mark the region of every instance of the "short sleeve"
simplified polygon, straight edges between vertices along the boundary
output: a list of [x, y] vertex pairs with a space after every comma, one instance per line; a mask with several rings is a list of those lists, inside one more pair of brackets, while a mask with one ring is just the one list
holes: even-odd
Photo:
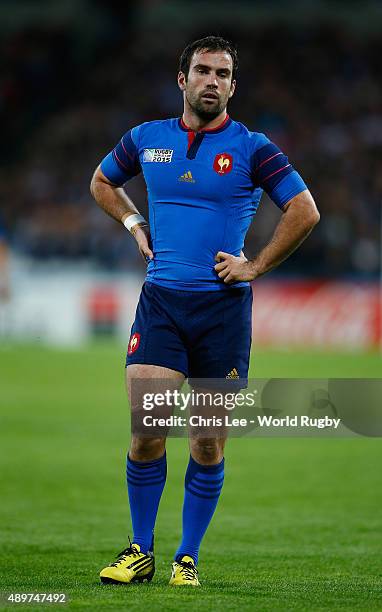
[[260, 147], [257, 148], [252, 155], [251, 164], [252, 179], [255, 187], [260, 187], [267, 193], [277, 206], [281, 208], [291, 199], [303, 191], [307, 189], [306, 185], [300, 175], [289, 162], [288, 157], [280, 150], [278, 146], [269, 141], [265, 145], [263, 141]]
[[141, 167], [139, 157], [137, 144], [139, 132], [139, 126], [129, 131], [124, 135], [116, 146], [101, 162], [101, 169], [104, 174], [112, 184], [120, 186], [141, 172]]

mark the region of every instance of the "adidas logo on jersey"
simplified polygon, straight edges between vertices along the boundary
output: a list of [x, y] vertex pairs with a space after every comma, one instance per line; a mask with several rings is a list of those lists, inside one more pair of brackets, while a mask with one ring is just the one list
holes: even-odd
[[233, 368], [226, 377], [226, 379], [239, 379], [240, 377], [238, 372], [236, 368]]
[[191, 171], [187, 171], [187, 172], [180, 176], [178, 180], [181, 182], [195, 183], [195, 181], [193, 178]]

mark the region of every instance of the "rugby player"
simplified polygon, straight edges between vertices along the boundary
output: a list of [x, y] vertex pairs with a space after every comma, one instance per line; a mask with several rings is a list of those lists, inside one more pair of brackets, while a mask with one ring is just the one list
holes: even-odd
[[[187, 46], [180, 58], [178, 84], [183, 96], [183, 117], [144, 123], [128, 130], [95, 171], [91, 184], [91, 192], [99, 205], [131, 232], [148, 266], [127, 351], [126, 378], [128, 390], [135, 379], [170, 379], [180, 388], [185, 378], [247, 379], [251, 340], [252, 291], [249, 283], [276, 267], [302, 243], [319, 219], [317, 208], [304, 182], [283, 152], [262, 133], [253, 132], [227, 115], [227, 104], [236, 88], [237, 53], [230, 43], [220, 37], [208, 36]], [[134, 539], [100, 575], [102, 582], [122, 584], [151, 580], [154, 574], [153, 534], [158, 508], [166, 479], [165, 436], [147, 438], [133, 433], [127, 459], [127, 483]], [[174, 557], [170, 584], [176, 586], [199, 586], [197, 565], [200, 544], [215, 511], [224, 480], [224, 438], [190, 438], [190, 456], [185, 478], [182, 539]], [[246, 234], [264, 190], [283, 213], [270, 241], [252, 261], [245, 258], [242, 251]], [[142, 172], [145, 177], [149, 205], [149, 222], [143, 218], [122, 187], [130, 179]]]

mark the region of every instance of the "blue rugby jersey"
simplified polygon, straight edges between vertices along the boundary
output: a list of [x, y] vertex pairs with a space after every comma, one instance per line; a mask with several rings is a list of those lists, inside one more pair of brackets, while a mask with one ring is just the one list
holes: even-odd
[[281, 209], [292, 198], [307, 188], [301, 177], [288, 162], [288, 158], [263, 134], [249, 131], [244, 125], [228, 117], [215, 129], [194, 132], [179, 118], [144, 123], [128, 131], [113, 150], [101, 162], [102, 173], [115, 185], [120, 186], [142, 171], [147, 186], [149, 209], [149, 221], [153, 247], [154, 258], [148, 265], [146, 280], [164, 287], [188, 290], [226, 290], [230, 287], [247, 286], [247, 282], [240, 282], [227, 286], [218, 276], [214, 269], [216, 252], [223, 251], [238, 256], [242, 250], [246, 234], [264, 190]]

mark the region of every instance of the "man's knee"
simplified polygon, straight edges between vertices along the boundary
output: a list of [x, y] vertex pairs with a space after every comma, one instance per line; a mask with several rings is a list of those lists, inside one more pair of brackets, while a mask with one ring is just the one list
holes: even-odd
[[132, 436], [129, 454], [130, 459], [137, 461], [149, 461], [157, 459], [163, 456], [165, 449], [166, 439], [161, 437], [155, 438], [145, 438]]
[[224, 446], [225, 440], [218, 438], [205, 439], [201, 438], [193, 438], [190, 442], [192, 456], [197, 462], [203, 465], [211, 465], [219, 463], [223, 459], [224, 451]]

